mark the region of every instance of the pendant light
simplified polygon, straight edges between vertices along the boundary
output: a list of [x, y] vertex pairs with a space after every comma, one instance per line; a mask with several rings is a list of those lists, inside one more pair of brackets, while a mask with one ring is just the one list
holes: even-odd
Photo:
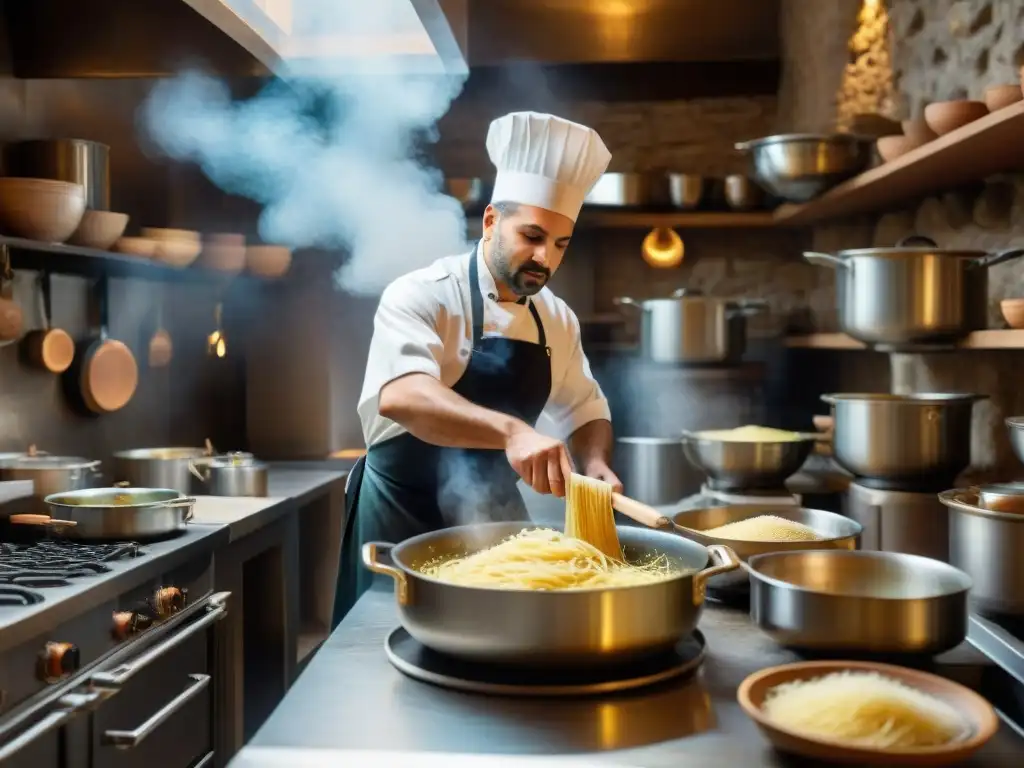
[[647, 264], [656, 268], [670, 268], [677, 267], [683, 260], [685, 252], [685, 246], [680, 236], [672, 228], [657, 227], [647, 234], [642, 243], [642, 257]]

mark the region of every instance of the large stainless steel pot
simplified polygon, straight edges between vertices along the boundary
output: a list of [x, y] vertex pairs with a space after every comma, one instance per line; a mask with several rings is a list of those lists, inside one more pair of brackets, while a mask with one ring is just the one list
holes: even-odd
[[100, 461], [77, 457], [25, 455], [0, 461], [0, 481], [10, 481], [29, 480], [34, 483], [34, 497], [23, 504], [19, 504], [17, 510], [10, 506], [6, 507], [7, 513], [23, 510], [33, 512], [44, 510], [42, 500], [49, 495], [91, 488], [101, 484]]
[[691, 491], [680, 440], [672, 438], [635, 437], [616, 438], [613, 463], [627, 496], [646, 504], [656, 506], [677, 503]]
[[585, 199], [585, 205], [612, 207], [662, 207], [670, 202], [670, 188], [669, 179], [665, 174], [651, 173], [606, 173], [601, 176], [588, 193]]
[[806, 202], [866, 169], [872, 158], [873, 140], [848, 134], [783, 134], [737, 143], [735, 148], [750, 155], [754, 177], [771, 192], [782, 199], [799, 203]]
[[247, 454], [229, 454], [224, 457], [216, 457], [197, 465], [194, 461], [190, 465], [190, 470], [198, 481], [197, 492], [213, 496], [236, 497], [266, 497], [268, 493], [268, 466], [253, 459]]
[[813, 450], [819, 436], [805, 435], [798, 440], [767, 442], [741, 442], [705, 438], [698, 432], [687, 432], [682, 433], [683, 453], [693, 466], [699, 469], [722, 487], [748, 490], [781, 488], [786, 479], [798, 471]]
[[[214, 458], [214, 452], [209, 445], [205, 448], [189, 447], [152, 448], [122, 451], [114, 453], [114, 481], [125, 482], [134, 487], [170, 488], [187, 495], [193, 488], [193, 476], [189, 468], [191, 463], [197, 463]], [[230, 455], [251, 458], [251, 454], [239, 454]]]
[[78, 184], [85, 189], [87, 209], [105, 211], [110, 209], [109, 164], [109, 147], [98, 142], [80, 139], [46, 139], [13, 142], [5, 147], [4, 154], [5, 173], [10, 176], [53, 179]]
[[753, 621], [781, 645], [816, 650], [935, 654], [945, 652], [959, 645], [966, 637], [968, 614], [967, 600], [972, 584], [970, 575], [954, 567], [925, 557], [889, 552], [821, 550], [767, 553], [752, 557], [746, 565], [751, 585], [750, 613]]
[[949, 534], [950, 562], [970, 575], [973, 581], [970, 599], [975, 608], [982, 613], [1002, 615], [1024, 615], [1024, 540], [1024, 515], [983, 508], [979, 503], [978, 488], [951, 489], [938, 495], [939, 499], [949, 510], [950, 519]]
[[[68, 538], [91, 540], [144, 540], [164, 537], [184, 529], [187, 523], [192, 517], [195, 499], [185, 497], [173, 489], [125, 488], [97, 488], [49, 495], [44, 500], [52, 515], [51, 520], [15, 520], [11, 521], [52, 527]], [[30, 518], [36, 516], [16, 516]]]
[[983, 251], [950, 250], [940, 249], [927, 238], [905, 238], [895, 248], [870, 248], [847, 250], [832, 254], [806, 252], [803, 257], [811, 263], [834, 268], [836, 272], [837, 311], [840, 328], [852, 337], [867, 344], [898, 348], [924, 343], [950, 343], [987, 326], [987, 268], [1023, 256], [1024, 249], [1017, 248], [989, 254]]
[[1011, 417], [1006, 419], [1006, 424], [1012, 449], [1018, 460], [1024, 463], [1024, 416]]
[[680, 575], [657, 583], [621, 588], [548, 591], [486, 589], [448, 584], [422, 575], [417, 568], [438, 558], [485, 549], [535, 524], [527, 522], [505, 522], [450, 528], [417, 536], [397, 545], [378, 542], [366, 543], [361, 553], [366, 568], [394, 578], [401, 623], [417, 641], [437, 651], [468, 659], [515, 664], [584, 666], [610, 662], [671, 647], [695, 629], [702, 610], [708, 578], [739, 567], [737, 556], [725, 546], [706, 548], [683, 537], [644, 528], [617, 528], [627, 559], [638, 562], [655, 554], [668, 556], [680, 569]]
[[970, 465], [971, 426], [973, 404], [988, 397], [978, 394], [942, 393], [920, 393], [912, 395], [900, 395], [875, 393], [822, 394], [822, 400], [831, 405], [834, 422], [833, 441], [833, 459], [844, 469], [857, 476], [887, 481], [893, 484], [931, 483], [937, 480], [951, 481]]
[[[676, 532], [705, 546], [720, 545], [729, 546], [742, 561], [763, 553], [826, 549], [854, 550], [859, 548], [862, 525], [844, 516], [822, 510], [765, 505], [744, 504], [684, 510], [668, 518], [661, 518], [656, 523], [657, 527], [665, 528], [670, 527]], [[822, 538], [814, 541], [752, 541], [719, 538], [703, 533], [714, 528], [765, 515], [770, 515], [802, 524], [811, 528]], [[739, 569], [710, 578], [708, 587], [718, 590], [743, 590], [750, 584], [746, 569]]]
[[614, 303], [621, 306], [632, 306], [641, 310], [641, 351], [652, 362], [675, 364], [698, 364], [736, 362], [742, 357], [746, 347], [746, 317], [767, 309], [767, 302], [760, 300], [739, 300], [708, 297], [697, 291], [678, 289], [669, 298], [661, 299], [637, 300], [627, 297], [614, 298]]

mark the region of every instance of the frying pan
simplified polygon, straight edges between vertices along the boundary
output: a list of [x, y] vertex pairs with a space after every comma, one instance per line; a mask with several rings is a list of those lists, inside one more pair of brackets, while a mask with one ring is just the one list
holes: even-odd
[[99, 329], [91, 337], [78, 342], [73, 363], [65, 373], [65, 388], [72, 402], [91, 414], [106, 414], [119, 410], [129, 402], [135, 391], [138, 383], [138, 366], [132, 353], [124, 343], [110, 338], [108, 334], [108, 284], [105, 278], [98, 281], [95, 292], [99, 311]]
[[51, 322], [52, 312], [51, 287], [50, 273], [44, 272], [37, 277], [42, 309], [42, 327], [27, 334], [24, 340], [26, 356], [33, 365], [43, 370], [58, 374], [62, 373], [70, 367], [74, 356], [74, 342], [69, 334], [61, 328], [53, 327]]

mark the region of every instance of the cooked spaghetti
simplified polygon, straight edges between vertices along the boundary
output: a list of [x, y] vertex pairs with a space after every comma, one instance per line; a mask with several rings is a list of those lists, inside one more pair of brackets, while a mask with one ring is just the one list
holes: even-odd
[[428, 564], [420, 569], [423, 574], [452, 584], [499, 589], [556, 590], [632, 586], [660, 581], [678, 575], [683, 571], [662, 555], [642, 564], [629, 564], [625, 560], [615, 527], [611, 485], [573, 473], [567, 482], [566, 533], [544, 528], [526, 529], [489, 548], [441, 562]]
[[615, 560], [622, 559], [622, 550], [617, 534], [612, 503], [612, 486], [608, 483], [573, 472], [568, 479], [566, 498], [566, 535], [583, 541], [602, 552], [606, 556]]
[[843, 671], [817, 678], [784, 683], [769, 690], [761, 708], [769, 719], [781, 727], [811, 738], [824, 738], [855, 746], [883, 749], [909, 749], [940, 746], [955, 741], [965, 734], [965, 723], [957, 711], [943, 701], [892, 678], [873, 672]]

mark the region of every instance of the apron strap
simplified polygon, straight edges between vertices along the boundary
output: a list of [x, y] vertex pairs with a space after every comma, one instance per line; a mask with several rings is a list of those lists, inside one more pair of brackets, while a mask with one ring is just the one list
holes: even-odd
[[[472, 341], [473, 349], [477, 348], [483, 336], [484, 316], [483, 296], [479, 286], [479, 275], [477, 263], [477, 255], [480, 247], [479, 242], [477, 248], [472, 251], [470, 255], [469, 275], [470, 287], [472, 331]], [[550, 357], [550, 349], [546, 343], [546, 335], [541, 319], [533, 301], [527, 300], [528, 307], [538, 331], [538, 344], [546, 349]]]

